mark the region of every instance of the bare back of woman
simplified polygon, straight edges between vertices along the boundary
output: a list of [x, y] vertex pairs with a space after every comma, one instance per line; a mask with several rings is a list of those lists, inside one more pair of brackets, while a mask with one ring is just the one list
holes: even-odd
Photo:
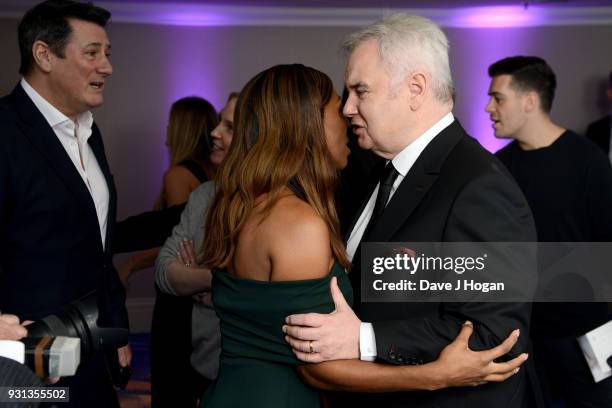
[[256, 199], [254, 209], [248, 217], [238, 237], [232, 272], [236, 276], [241, 278], [266, 281], [284, 281], [321, 278], [328, 274], [334, 263], [330, 246], [328, 229], [324, 222], [308, 204], [291, 192], [287, 187], [281, 193], [281, 197], [267, 213], [264, 207], [268, 198], [266, 193]]

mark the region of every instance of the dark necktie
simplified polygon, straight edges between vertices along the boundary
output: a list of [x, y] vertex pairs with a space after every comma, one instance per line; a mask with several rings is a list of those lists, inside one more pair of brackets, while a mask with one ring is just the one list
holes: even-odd
[[394, 183], [399, 174], [397, 171], [390, 160], [385, 167], [383, 172], [379, 180], [379, 187], [372, 215], [364, 232], [363, 236], [364, 238], [383, 213]]

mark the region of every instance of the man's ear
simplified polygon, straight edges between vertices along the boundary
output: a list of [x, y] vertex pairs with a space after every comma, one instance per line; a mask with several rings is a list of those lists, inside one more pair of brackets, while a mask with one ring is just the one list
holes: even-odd
[[409, 75], [406, 79], [406, 85], [408, 89], [410, 100], [410, 108], [414, 111], [420, 108], [424, 101], [426, 95], [429, 90], [429, 84], [428, 77], [422, 72], [417, 71]]
[[538, 94], [534, 91], [527, 91], [529, 92], [525, 92], [523, 96], [524, 100], [524, 106], [525, 112], [531, 112], [535, 110], [540, 108], [540, 99]]
[[49, 47], [45, 42], [39, 40], [33, 43], [32, 49], [33, 57], [36, 64], [43, 72], [47, 73], [51, 72], [52, 68], [52, 59], [53, 57], [52, 52]]

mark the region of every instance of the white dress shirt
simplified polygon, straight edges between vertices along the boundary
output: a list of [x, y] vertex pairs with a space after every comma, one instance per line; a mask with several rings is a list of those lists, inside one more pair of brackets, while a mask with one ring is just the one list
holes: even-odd
[[[434, 138], [454, 121], [454, 117], [450, 111], [429, 129], [407, 146], [397, 155], [392, 159], [392, 163], [399, 174], [392, 187], [387, 203], [391, 200], [396, 190], [420, 155], [427, 146]], [[379, 183], [375, 188], [369, 200], [351, 232], [347, 245], [347, 253], [350, 261], [352, 261], [358, 246], [361, 241], [374, 209], [379, 187]], [[366, 361], [374, 361], [377, 355], [376, 341], [372, 323], [362, 322], [360, 329], [360, 359]]]
[[92, 133], [93, 116], [89, 110], [78, 115], [75, 122], [63, 114], [46, 100], [22, 77], [21, 85], [25, 92], [47, 121], [70, 158], [86, 186], [94, 203], [97, 215], [103, 248], [105, 244], [109, 203], [109, 192], [107, 184], [93, 151], [87, 142]]

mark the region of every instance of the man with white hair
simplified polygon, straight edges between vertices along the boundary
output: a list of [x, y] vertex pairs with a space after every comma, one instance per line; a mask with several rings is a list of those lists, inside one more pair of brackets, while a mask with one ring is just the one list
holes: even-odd
[[[349, 95], [343, 110], [362, 148], [370, 150], [388, 161], [371, 194], [350, 230], [346, 252], [354, 260], [350, 275], [355, 296], [354, 311], [346, 306], [338, 291], [332, 290], [337, 309], [331, 314], [306, 314], [289, 316], [284, 329], [297, 356], [308, 363], [340, 359], [375, 360], [392, 364], [422, 364], [435, 360], [442, 349], [454, 339], [466, 319], [474, 322], [474, 334], [470, 340], [471, 350], [488, 349], [498, 344], [515, 328], [527, 335], [529, 329], [530, 305], [525, 303], [454, 303], [416, 302], [394, 303], [361, 302], [361, 242], [535, 242], [536, 235], [531, 212], [520, 190], [502, 164], [466, 133], [452, 113], [454, 93], [448, 58], [448, 42], [443, 32], [430, 20], [412, 15], [394, 14], [349, 36], [342, 47], [348, 52], [345, 80]], [[473, 388], [450, 388], [433, 392], [419, 392], [384, 394], [344, 394], [337, 397], [342, 405], [400, 407], [455, 407], [459, 401], [463, 407], [523, 407], [528, 399], [525, 374], [523, 370], [504, 382]], [[527, 336], [523, 334], [509, 356], [513, 357], [527, 348]], [[520, 275], [515, 278], [526, 281], [530, 277]]]

